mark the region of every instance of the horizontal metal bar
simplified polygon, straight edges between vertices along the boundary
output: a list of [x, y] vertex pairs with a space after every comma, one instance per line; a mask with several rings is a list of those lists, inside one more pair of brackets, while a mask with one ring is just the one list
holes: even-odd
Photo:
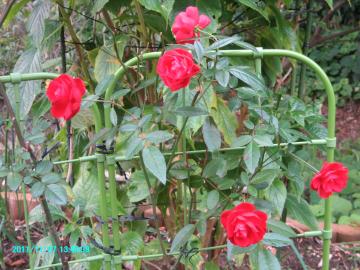
[[[279, 147], [286, 147], [292, 145], [324, 145], [327, 143], [326, 139], [317, 139], [313, 140], [305, 141], [286, 143], [275, 144], [264, 146], [266, 145], [258, 146], [264, 148]], [[84, 162], [89, 161], [96, 160], [96, 156], [94, 155], [89, 155], [91, 156], [86, 156], [75, 159], [58, 161], [53, 162], [53, 164], [57, 165], [62, 164], [80, 162]], [[222, 148], [217, 151], [221, 152], [236, 151], [242, 150], [246, 148], [246, 146], [242, 146], [240, 147], [236, 147]], [[127, 161], [132, 160], [139, 159], [139, 156], [135, 156], [131, 158], [127, 158], [124, 156], [115, 156], [115, 160], [118, 161]], [[187, 151], [186, 154], [190, 155], [207, 153], [207, 149], [201, 149], [203, 150], [199, 150]], [[171, 153], [170, 152], [166, 152], [162, 155], [167, 156], [171, 155]], [[175, 155], [180, 155], [184, 153], [180, 151], [181, 152], [176, 152]]]
[[[121, 256], [121, 261], [126, 261], [145, 260], [149, 259], [160, 258], [164, 256], [161, 252], [157, 254], [143, 255], [129, 255]], [[92, 256], [81, 259], [69, 261], [68, 263], [70, 264], [90, 262], [92, 261], [103, 260], [105, 256], [106, 255], [102, 254], [100, 255]], [[320, 236], [324, 233], [321, 231], [311, 231], [299, 234], [291, 238], [306, 237], [311, 237]], [[220, 249], [225, 248], [228, 246], [226, 245], [218, 245], [220, 246], [215, 246], [203, 248], [198, 249], [198, 252], [202, 252], [206, 251]], [[59, 266], [63, 265], [60, 263], [55, 263], [57, 264], [46, 265], [48, 266], [35, 267], [34, 270], [46, 269], [46, 268]], [[170, 256], [174, 256], [182, 254], [179, 250], [178, 252], [171, 252], [166, 254], [166, 255]]]
[[306, 232], [303, 233], [295, 235], [294, 238], [305, 237], [310, 237], [321, 236], [323, 235], [323, 231], [310, 231]]
[[[68, 261], [68, 264], [83, 263], [94, 261], [103, 260], [104, 258], [104, 254], [99, 254], [101, 255], [90, 256], [82, 259], [72, 260]], [[35, 270], [46, 269], [52, 267], [62, 266], [62, 263], [54, 263], [56, 264], [46, 265], [32, 268]], [[27, 270], [31, 270], [29, 267]]]
[[74, 159], [68, 160], [66, 160], [54, 161], [53, 164], [56, 165], [71, 163], [82, 162], [92, 161], [97, 159], [96, 155], [88, 155], [90, 156], [86, 156]]
[[[32, 73], [18, 74], [19, 77], [21, 81], [38, 80], [54, 79], [58, 77], [59, 75], [60, 74], [41, 72], [37, 73]], [[7, 75], [5, 76], [0, 76], [0, 82], [5, 83], [12, 83], [12, 77], [11, 75]]]

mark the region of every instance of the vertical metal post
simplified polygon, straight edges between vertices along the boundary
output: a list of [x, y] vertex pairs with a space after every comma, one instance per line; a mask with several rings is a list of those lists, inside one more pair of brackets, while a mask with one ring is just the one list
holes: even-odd
[[[100, 191], [100, 210], [102, 221], [104, 222], [101, 227], [102, 229], [102, 234], [103, 244], [106, 248], [110, 246], [109, 232], [108, 223], [108, 217], [106, 203], [106, 198], [105, 177], [104, 173], [105, 169], [104, 166], [105, 158], [104, 154], [96, 153], [97, 161], [98, 182], [98, 186]], [[111, 270], [111, 260], [105, 260], [105, 269], [107, 270]]]
[[[116, 181], [115, 178], [115, 159], [113, 155], [107, 155], [106, 158], [106, 162], [109, 175], [109, 182], [110, 196], [111, 214], [112, 226], [113, 242], [115, 250], [120, 250], [120, 236], [118, 216], [117, 205]], [[115, 269], [118, 270], [122, 270], [121, 261], [120, 259], [120, 263], [116, 263], [115, 265]]]

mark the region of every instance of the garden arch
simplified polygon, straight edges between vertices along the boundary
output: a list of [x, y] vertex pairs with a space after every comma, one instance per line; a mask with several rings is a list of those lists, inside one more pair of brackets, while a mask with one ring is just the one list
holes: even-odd
[[[301, 62], [311, 68], [322, 82], [326, 91], [328, 102], [327, 138], [301, 142], [276, 144], [267, 147], [275, 147], [291, 145], [326, 145], [327, 149], [327, 161], [331, 163], [334, 159], [334, 151], [336, 147], [335, 126], [335, 118], [336, 108], [334, 91], [329, 79], [319, 65], [309, 58], [299, 53], [290, 50], [272, 49], [266, 49], [258, 48], [257, 51], [249, 50], [222, 50], [218, 51], [222, 56], [237, 57], [254, 57], [256, 73], [261, 74], [261, 63], [263, 57], [288, 57]], [[102, 151], [99, 147], [97, 153], [94, 155], [82, 157], [71, 160], [66, 160], [54, 162], [54, 164], [60, 164], [96, 160], [97, 164], [98, 181], [98, 185], [100, 192], [99, 202], [102, 221], [110, 220], [113, 230], [112, 241], [110, 241], [108, 222], [102, 223], [103, 245], [108, 248], [113, 241], [115, 251], [120, 249], [120, 242], [119, 223], [117, 215], [115, 171], [115, 162], [126, 160], [125, 156], [115, 156], [112, 152]], [[321, 236], [323, 239], [323, 270], [329, 270], [329, 257], [332, 232], [331, 227], [332, 218], [331, 209], [331, 196], [325, 202], [325, 208], [324, 229], [320, 231], [312, 231], [297, 235], [297, 237], [308, 237]], [[88, 257], [84, 259], [69, 261], [69, 264], [94, 261], [100, 260], [104, 262], [104, 266], [106, 270], [115, 269], [122, 269], [122, 262], [127, 261], [132, 261], [140, 259], [144, 260], [152, 258], [162, 257], [163, 254], [142, 255], [144, 256], [134, 255], [108, 254], [104, 254]], [[135, 65], [142, 61], [156, 59], [161, 56], [161, 52], [151, 52], [133, 58], [128, 61], [115, 72], [111, 82], [106, 90], [105, 99], [109, 99], [114, 91], [117, 81], [121, 80], [125, 73], [127, 68]], [[18, 84], [23, 81], [53, 79], [59, 76], [58, 74], [48, 73], [30, 73], [26, 74], [12, 74], [5, 76], [0, 76], [0, 83], [7, 83]], [[93, 106], [93, 110], [95, 122], [95, 129], [98, 133], [103, 127], [110, 128], [112, 127], [110, 112], [110, 104], [104, 103], [103, 117], [101, 111], [96, 102]], [[107, 204], [105, 196], [108, 191], [110, 193], [111, 203], [111, 217], [108, 217], [106, 208]], [[15, 115], [19, 117], [19, 99], [18, 86], [15, 89], [15, 96], [16, 102]], [[105, 183], [105, 168], [107, 168], [109, 175], [109, 190], [106, 190]], [[202, 251], [225, 248], [226, 245], [198, 249]], [[186, 154], [190, 155], [204, 153], [206, 150], [186, 151]], [[244, 147], [239, 147], [235, 148], [223, 148], [219, 151], [234, 151], [244, 149]], [[32, 268], [33, 269], [46, 269], [51, 266], [61, 266], [61, 263]], [[25, 218], [28, 225], [28, 216], [26, 204], [26, 200], [24, 200]], [[179, 255], [180, 251], [166, 254], [169, 255]], [[31, 247], [31, 242], [28, 235], [28, 246]], [[171, 153], [164, 153], [164, 155], [171, 155]], [[178, 152], [175, 154], [182, 154], [182, 152]], [[23, 192], [26, 190], [23, 185]], [[136, 156], [133, 158], [140, 158]]]

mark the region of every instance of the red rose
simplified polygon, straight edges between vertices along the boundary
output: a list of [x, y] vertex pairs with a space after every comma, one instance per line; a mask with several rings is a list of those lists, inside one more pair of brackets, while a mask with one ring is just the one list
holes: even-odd
[[225, 229], [227, 233], [228, 239], [235, 245], [242, 247], [247, 247], [253, 244], [255, 244], [262, 240], [266, 232], [267, 214], [259, 210], [257, 210], [253, 204], [244, 202], [240, 204], [233, 209], [224, 211], [220, 216], [221, 222]]
[[199, 12], [197, 7], [188, 6], [185, 12], [180, 12], [175, 18], [174, 24], [172, 26], [172, 31], [178, 44], [182, 44], [189, 43], [194, 44], [194, 37], [198, 37], [200, 33], [196, 33], [196, 28], [201, 30], [207, 27], [211, 22], [210, 18], [205, 15], [200, 15], [199, 17]]
[[51, 81], [47, 89], [46, 94], [51, 103], [51, 113], [53, 117], [58, 118], [63, 118], [66, 120], [70, 119], [79, 112], [82, 98], [86, 90], [84, 83], [81, 79], [77, 78], [73, 78], [67, 74], [63, 74]]
[[169, 87], [172, 92], [176, 91], [189, 85], [191, 78], [200, 72], [200, 67], [194, 63], [191, 53], [181, 48], [177, 48], [172, 50], [166, 51], [159, 59], [157, 66], [157, 72], [160, 77], [163, 81], [165, 85]]
[[324, 162], [323, 166], [321, 169], [313, 178], [310, 185], [313, 190], [317, 191], [321, 198], [327, 198], [332, 195], [333, 192], [340, 192], [346, 187], [348, 178], [348, 169], [338, 162], [334, 162], [330, 163]]

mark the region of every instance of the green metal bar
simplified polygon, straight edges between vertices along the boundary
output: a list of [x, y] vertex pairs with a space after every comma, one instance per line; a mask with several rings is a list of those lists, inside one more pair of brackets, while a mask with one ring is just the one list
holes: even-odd
[[[161, 253], [158, 254], [140, 255], [113, 256], [113, 258], [121, 257], [121, 261], [126, 261], [145, 260], [157, 258], [165, 256]], [[98, 260], [102, 260], [106, 257], [104, 256], [110, 256], [106, 254], [102, 254], [100, 255], [99, 255], [88, 257], [82, 259], [74, 260], [68, 262], [69, 264], [82, 263], [94, 261]], [[298, 234], [291, 238], [320, 236], [324, 233], [321, 231], [311, 231], [300, 234]], [[219, 249], [227, 248], [227, 245], [218, 245], [220, 246], [215, 246], [203, 248], [201, 248], [197, 251], [201, 252]], [[50, 267], [61, 266], [61, 263], [56, 263], [58, 264], [53, 264], [39, 267], [35, 267], [34, 270], [36, 270], [45, 269]], [[166, 253], [167, 256], [173, 256], [180, 255], [180, 252], [174, 252], [170, 253]]]
[[[120, 229], [118, 217], [117, 204], [117, 194], [116, 190], [115, 171], [115, 159], [113, 155], [106, 155], [106, 162], [108, 170], [109, 178], [110, 201], [111, 208], [112, 226], [113, 241], [115, 249], [116, 250], [120, 250]], [[121, 260], [120, 262], [115, 264], [115, 269], [120, 270], [122, 269]]]
[[306, 237], [310, 237], [321, 236], [323, 235], [323, 231], [309, 231], [307, 232], [303, 232], [305, 233], [298, 234], [292, 238]]
[[[85, 263], [94, 261], [103, 260], [104, 258], [104, 254], [99, 254], [101, 255], [97, 255], [88, 257], [81, 259], [68, 261], [69, 265], [79, 263]], [[55, 267], [62, 266], [62, 264], [60, 263], [56, 263], [54, 264], [41, 266], [33, 268], [33, 269], [34, 270], [48, 269], [51, 267]], [[28, 270], [32, 270], [32, 269], [26, 269]]]
[[26, 228], [26, 237], [28, 249], [29, 263], [31, 270], [35, 269], [34, 268], [34, 258], [32, 252], [32, 244], [30, 236], [29, 217], [28, 209], [27, 205], [26, 188], [25, 184], [22, 180], [22, 185], [23, 201], [24, 213]]
[[[60, 74], [50, 73], [41, 72], [39, 73], [31, 73], [19, 74], [20, 76], [20, 80], [22, 81], [39, 80], [54, 79], [58, 77], [59, 75]], [[7, 75], [5, 76], [0, 76], [0, 82], [5, 83], [11, 83], [13, 80], [11, 75]]]
[[81, 162], [85, 162], [92, 161], [96, 160], [96, 156], [94, 155], [90, 155], [88, 156], [80, 157], [75, 159], [67, 160], [54, 161], [53, 163], [54, 165], [58, 165], [70, 163]]
[[[108, 223], [108, 217], [106, 203], [106, 198], [105, 177], [104, 172], [105, 170], [104, 165], [105, 159], [105, 155], [103, 154], [96, 153], [97, 160], [98, 186], [100, 193], [99, 199], [100, 207], [100, 212], [102, 220], [106, 222], [101, 225], [102, 229], [102, 234], [103, 244], [106, 248], [110, 246], [110, 241]], [[111, 262], [105, 261], [105, 268], [106, 270], [110, 270], [111, 268]]]
[[[314, 140], [304, 141], [288, 143], [284, 143], [276, 144], [265, 146], [258, 146], [261, 148], [284, 147], [287, 147], [291, 145], [325, 145], [327, 140], [323, 139], [316, 139]], [[56, 161], [52, 163], [56, 165], [57, 165], [69, 163], [81, 162], [85, 162], [89, 161], [96, 160], [96, 156], [94, 155], [88, 155], [90, 156], [86, 156], [75, 159], [70, 160], [66, 160]], [[242, 150], [246, 148], [246, 146], [241, 146], [243, 147], [236, 147], [222, 148], [217, 151], [221, 152], [236, 151]], [[115, 160], [118, 161], [126, 161], [130, 160], [139, 159], [139, 156], [135, 156], [130, 159], [128, 159], [124, 156], [115, 156]], [[202, 154], [207, 152], [207, 150], [203, 149], [204, 150], [199, 150], [187, 151], [186, 154], [191, 155], [198, 154]], [[170, 156], [172, 152], [166, 152], [162, 154], [165, 156]], [[175, 155], [181, 155], [183, 154], [182, 150], [181, 152], [175, 152]]]

